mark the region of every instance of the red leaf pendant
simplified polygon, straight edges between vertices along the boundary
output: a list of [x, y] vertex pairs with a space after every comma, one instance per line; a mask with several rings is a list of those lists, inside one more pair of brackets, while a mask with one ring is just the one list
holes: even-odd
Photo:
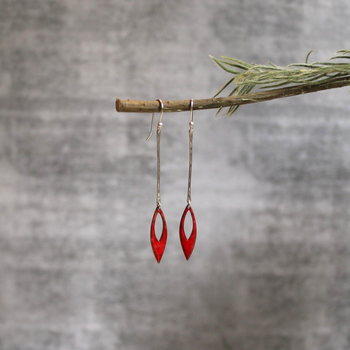
[[[151, 225], [150, 234], [151, 245], [156, 259], [158, 263], [159, 263], [163, 255], [167, 240], [167, 227], [164, 214], [162, 210], [158, 205], [153, 216]], [[163, 224], [163, 228], [161, 236], [159, 240], [157, 238], [155, 232], [155, 224], [158, 213], [161, 216]]]
[[[180, 235], [180, 239], [183, 251], [187, 260], [189, 259], [193, 251], [196, 239], [197, 229], [195, 217], [192, 209], [190, 205], [187, 205], [182, 216], [179, 229]], [[189, 211], [190, 213], [192, 218], [193, 226], [191, 234], [189, 238], [186, 237], [184, 227], [185, 219], [188, 212]]]

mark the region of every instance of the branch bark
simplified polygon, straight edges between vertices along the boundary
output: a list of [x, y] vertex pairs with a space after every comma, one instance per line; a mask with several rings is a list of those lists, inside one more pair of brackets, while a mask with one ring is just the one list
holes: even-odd
[[[222, 107], [227, 107], [261, 102], [281, 98], [295, 96], [303, 94], [325, 90], [329, 89], [338, 88], [350, 85], [350, 76], [337, 77], [339, 78], [327, 79], [326, 81], [313, 84], [304, 84], [264, 91], [255, 92], [243, 95], [238, 95], [227, 97], [200, 99], [194, 100], [193, 105], [193, 110], [212, 109], [216, 109]], [[116, 99], [116, 109], [118, 112], [151, 113], [159, 111], [160, 105], [158, 101], [147, 101]], [[173, 112], [190, 111], [190, 99], [187, 100], [163, 101], [164, 106], [163, 112]]]

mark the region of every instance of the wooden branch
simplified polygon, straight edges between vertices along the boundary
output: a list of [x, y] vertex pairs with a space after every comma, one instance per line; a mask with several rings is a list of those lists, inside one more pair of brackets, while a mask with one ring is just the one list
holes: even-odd
[[[224, 97], [194, 100], [193, 107], [194, 110], [209, 109], [216, 109], [222, 107], [227, 107], [261, 102], [281, 98], [299, 95], [313, 92], [342, 87], [350, 85], [350, 76], [337, 77], [339, 78], [328, 79], [324, 82], [318, 82], [314, 84], [304, 84], [264, 91], [261, 91], [243, 95], [236, 95], [228, 97]], [[125, 112], [148, 113], [158, 112], [160, 108], [158, 101], [146, 101], [130, 100], [116, 99], [116, 110], [119, 112]], [[187, 100], [167, 101], [163, 101], [164, 107], [164, 112], [171, 112], [190, 111], [190, 99]]]

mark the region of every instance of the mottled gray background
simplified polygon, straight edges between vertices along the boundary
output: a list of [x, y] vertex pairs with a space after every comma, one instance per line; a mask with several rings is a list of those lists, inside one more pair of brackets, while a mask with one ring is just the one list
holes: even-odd
[[350, 151], [349, 92], [347, 88], [242, 107], [233, 118], [215, 117], [215, 110], [195, 112], [192, 204], [198, 221], [198, 239], [190, 262], [185, 261], [178, 238], [178, 225], [186, 200], [188, 149], [188, 113], [165, 114], [162, 136], [162, 204], [169, 228], [168, 244], [160, 266], [156, 263], [149, 242], [149, 227], [156, 203], [156, 161], [155, 138], [146, 143], [151, 115], [118, 113], [114, 109], [115, 98], [157, 100], [211, 97], [229, 77], [211, 62], [207, 54], [232, 56], [251, 62], [285, 64], [303, 61], [308, 51], [316, 48], [310, 60], [326, 60], [337, 50], [350, 47], [349, 19], [350, 5], [348, 0], [244, 0], [145, 0], [84, 0], [0, 0], [0, 219], [0, 350], [80, 349], [121, 350], [278, 350], [348, 350], [350, 346]]

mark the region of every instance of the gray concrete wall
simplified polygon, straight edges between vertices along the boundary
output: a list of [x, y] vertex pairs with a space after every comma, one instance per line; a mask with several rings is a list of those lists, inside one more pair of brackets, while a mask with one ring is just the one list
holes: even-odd
[[188, 150], [188, 113], [165, 115], [162, 136], [162, 204], [169, 228], [168, 244], [161, 264], [156, 264], [149, 242], [149, 228], [156, 202], [156, 160], [155, 137], [146, 143], [151, 115], [117, 114], [114, 109], [115, 97], [154, 100], [203, 98], [212, 96], [229, 77], [210, 61], [208, 54], [232, 56], [257, 63], [273, 62], [280, 65], [303, 61], [309, 49], [317, 49], [310, 59], [325, 60], [337, 50], [350, 47], [349, 23], [350, 5], [347, 0], [278, 1], [244, 0], [159, 1], [111, 0], [92, 1], [0, 0], [0, 7], [0, 350], [80, 349], [121, 350], [213, 350], [346, 350], [350, 348], [350, 121], [349, 92], [347, 88], [243, 107], [231, 118], [215, 116], [215, 111], [195, 112], [192, 204], [198, 223], [198, 238], [191, 261], [185, 261], [179, 242], [178, 226], [186, 201]]

